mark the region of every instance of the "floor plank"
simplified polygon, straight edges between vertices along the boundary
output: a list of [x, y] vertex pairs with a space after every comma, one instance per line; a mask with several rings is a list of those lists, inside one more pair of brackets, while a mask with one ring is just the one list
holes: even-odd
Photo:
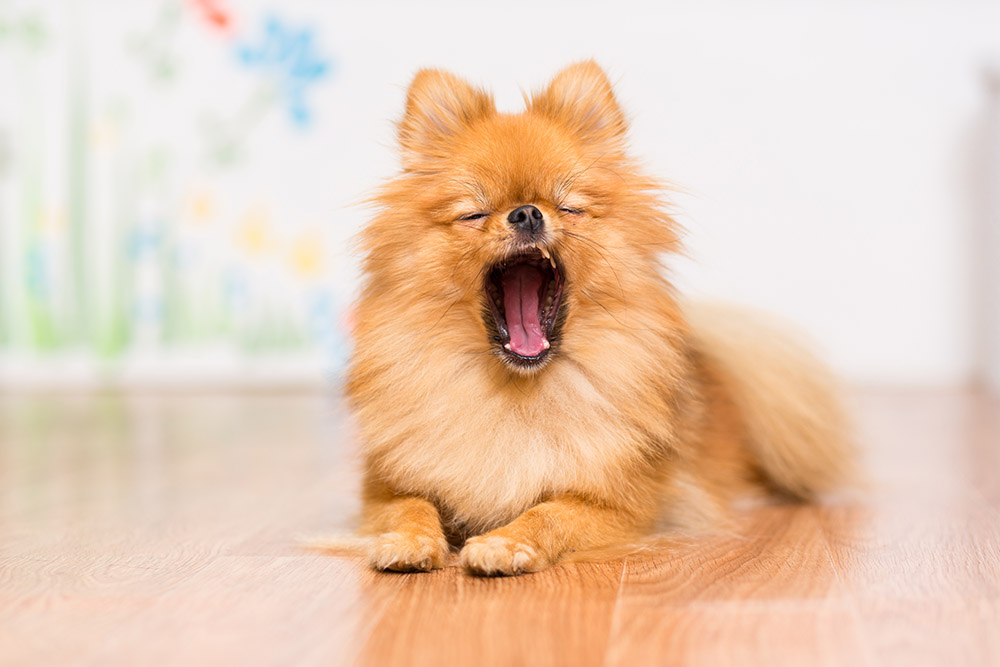
[[453, 568], [428, 575], [402, 575], [405, 580], [401, 593], [392, 601], [381, 623], [366, 645], [362, 663], [374, 665], [431, 665], [464, 664], [491, 666], [511, 665], [578, 665], [585, 667], [603, 663], [621, 571], [621, 563], [584, 564], [563, 565], [520, 578], [472, 578]]
[[629, 559], [622, 582], [608, 665], [662, 664], [666, 657], [671, 664], [791, 664], [867, 664], [870, 660], [854, 610], [831, 556], [830, 549], [816, 517], [816, 508], [805, 506], [763, 507], [744, 517], [731, 534], [708, 537], [664, 551], [658, 555]]

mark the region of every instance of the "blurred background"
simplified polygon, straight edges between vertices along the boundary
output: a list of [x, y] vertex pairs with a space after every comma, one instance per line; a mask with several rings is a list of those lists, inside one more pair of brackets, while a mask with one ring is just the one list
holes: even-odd
[[356, 290], [358, 257], [350, 241], [367, 216], [363, 198], [398, 168], [393, 131], [411, 75], [422, 66], [442, 67], [492, 89], [502, 110], [518, 109], [522, 91], [540, 88], [562, 65], [591, 56], [606, 68], [633, 123], [633, 149], [651, 171], [678, 186], [673, 198], [690, 256], [674, 262], [674, 278], [682, 291], [765, 307], [800, 325], [847, 380], [858, 384], [944, 386], [1000, 382], [1000, 3], [945, 0], [898, 2], [584, 2], [261, 2], [228, 0], [0, 1], [0, 386], [189, 385], [321, 385], [337, 377], [350, 351], [344, 316]]

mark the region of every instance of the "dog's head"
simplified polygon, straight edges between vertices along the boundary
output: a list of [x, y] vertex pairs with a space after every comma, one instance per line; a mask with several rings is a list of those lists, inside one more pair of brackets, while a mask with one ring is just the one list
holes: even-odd
[[605, 74], [594, 62], [581, 62], [560, 72], [545, 90], [528, 98], [523, 113], [497, 113], [491, 95], [446, 72], [430, 70], [419, 71], [409, 90], [405, 114], [398, 128], [404, 172], [386, 186], [377, 200], [383, 210], [364, 235], [370, 284], [402, 301], [398, 312], [426, 330], [426, 344], [458, 344], [494, 355], [513, 371], [531, 374], [557, 358], [576, 333], [585, 337], [587, 313], [613, 317], [629, 300], [629, 292], [656, 273], [661, 252], [675, 249], [676, 235], [655, 194], [656, 184], [642, 176], [625, 154], [627, 124]]

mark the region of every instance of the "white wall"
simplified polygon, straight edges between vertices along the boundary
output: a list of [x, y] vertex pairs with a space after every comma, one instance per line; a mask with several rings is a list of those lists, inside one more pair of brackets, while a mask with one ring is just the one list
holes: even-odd
[[982, 115], [976, 136], [985, 139], [974, 151], [972, 176], [973, 214], [972, 254], [970, 263], [973, 269], [972, 275], [973, 329], [973, 358], [976, 362], [976, 380], [983, 382], [1000, 395], [1000, 60], [991, 64], [986, 76], [989, 99], [986, 112]]
[[[633, 147], [654, 172], [684, 190], [674, 197], [691, 258], [676, 263], [676, 281], [686, 292], [739, 300], [779, 312], [808, 330], [840, 371], [856, 382], [951, 384], [972, 378], [982, 344], [986, 295], [995, 293], [980, 284], [998, 274], [982, 267], [1000, 259], [981, 248], [982, 226], [997, 225], [983, 198], [996, 193], [996, 175], [981, 166], [990, 123], [982, 67], [1000, 56], [1000, 3], [939, 0], [920, 2], [789, 1], [619, 2], [329, 2], [232, 0], [233, 14], [257, 17], [272, 7], [286, 19], [314, 26], [321, 51], [333, 61], [333, 74], [309, 94], [316, 120], [310, 134], [290, 132], [277, 114], [263, 119], [253, 147], [256, 159], [242, 175], [184, 174], [184, 183], [211, 179], [223, 202], [242, 207], [245, 197], [263, 201], [296, 224], [325, 225], [331, 247], [342, 249], [366, 217], [357, 202], [396, 168], [393, 131], [410, 77], [421, 66], [445, 67], [494, 90], [501, 106], [513, 110], [521, 104], [521, 90], [539, 88], [563, 65], [593, 56], [608, 70], [633, 121]], [[186, 68], [186, 83], [154, 94], [135, 84], [136, 98], [149, 107], [130, 116], [168, 137], [202, 101], [224, 109], [247, 89], [246, 81], [228, 75], [229, 52], [207, 43], [204, 27], [187, 18], [174, 49]], [[75, 6], [92, 39], [86, 66], [95, 72], [96, 85], [114, 89], [136, 69], [122, 57], [118, 32], [150, 24], [162, 3], [106, 2]], [[345, 250], [327, 273], [335, 291], [350, 291], [355, 259]], [[179, 129], [173, 142], [180, 154], [191, 153]]]
[[973, 303], [971, 158], [986, 100], [982, 66], [1000, 52], [1000, 6], [996, 3], [950, 2], [863, 3], [845, 2], [731, 2], [689, 3], [636, 2], [552, 4], [513, 1], [474, 8], [472, 3], [369, 4], [355, 7], [340, 21], [335, 40], [343, 66], [336, 111], [344, 128], [358, 129], [332, 150], [333, 179], [346, 198], [393, 169], [391, 119], [398, 117], [407, 80], [417, 66], [442, 66], [495, 89], [501, 104], [516, 109], [522, 88], [537, 88], [559, 67], [575, 59], [596, 56], [617, 82], [620, 99], [633, 119], [634, 147], [652, 169], [688, 192], [676, 198], [693, 260], [678, 264], [677, 279], [688, 292], [736, 299], [778, 311], [808, 330], [840, 370], [856, 382], [957, 383], [973, 373], [972, 330], [983, 304]]

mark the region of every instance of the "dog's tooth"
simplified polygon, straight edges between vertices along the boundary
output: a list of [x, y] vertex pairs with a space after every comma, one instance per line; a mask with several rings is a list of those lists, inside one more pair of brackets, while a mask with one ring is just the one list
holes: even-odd
[[504, 349], [511, 351], [511, 347], [510, 343], [508, 343], [504, 345]]
[[547, 350], [550, 348], [550, 344], [547, 338], [543, 338], [543, 349]]
[[538, 247], [539, 250], [543, 257], [551, 262], [552, 261], [549, 253], [547, 249], [543, 247]]

